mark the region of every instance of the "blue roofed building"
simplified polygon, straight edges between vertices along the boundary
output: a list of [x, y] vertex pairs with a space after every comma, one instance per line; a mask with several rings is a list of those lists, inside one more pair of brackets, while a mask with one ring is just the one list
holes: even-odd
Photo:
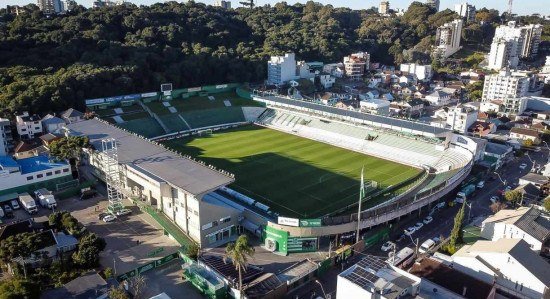
[[0, 196], [5, 194], [27, 192], [31, 192], [39, 188], [47, 188], [55, 191], [57, 184], [72, 180], [70, 165], [63, 161], [54, 161], [44, 154], [38, 156], [16, 160], [8, 156], [0, 156]]

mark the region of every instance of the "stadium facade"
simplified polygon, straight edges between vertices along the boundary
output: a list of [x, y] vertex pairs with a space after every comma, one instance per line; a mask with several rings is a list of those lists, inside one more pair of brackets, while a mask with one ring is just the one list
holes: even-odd
[[[239, 179], [231, 174], [168, 149], [161, 144], [97, 119], [67, 124], [67, 135], [87, 135], [95, 149], [86, 150], [83, 161], [91, 167], [98, 178], [103, 178], [104, 158], [101, 150], [101, 141], [110, 138], [117, 139], [122, 192], [127, 196], [141, 201], [161, 211], [185, 233], [202, 247], [215, 247], [234, 240], [244, 229], [264, 239], [266, 249], [282, 254], [317, 250], [320, 237], [354, 232], [357, 227], [357, 214], [341, 211], [313, 219], [290, 218], [273, 210], [266, 204], [232, 190], [228, 185]], [[430, 126], [426, 124], [338, 109], [309, 102], [299, 101], [264, 93], [255, 93], [253, 99], [264, 104], [266, 108], [254, 108], [254, 118], [247, 117], [247, 121], [269, 128], [330, 144], [343, 148], [422, 169], [422, 174], [403, 192], [384, 202], [362, 212], [359, 228], [368, 228], [391, 220], [431, 205], [456, 187], [470, 172], [478, 145], [473, 140], [444, 129]], [[192, 132], [178, 132], [178, 136], [189, 136], [201, 130], [197, 128]]]

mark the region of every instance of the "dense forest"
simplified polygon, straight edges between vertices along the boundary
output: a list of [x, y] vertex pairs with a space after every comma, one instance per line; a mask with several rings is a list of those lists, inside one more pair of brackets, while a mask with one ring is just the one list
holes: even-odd
[[[66, 15], [46, 17], [33, 5], [25, 6], [28, 12], [16, 16], [8, 14], [5, 9], [0, 9], [0, 114], [5, 115], [24, 109], [43, 112], [73, 107], [82, 108], [84, 99], [96, 97], [157, 90], [161, 82], [172, 82], [177, 88], [229, 82], [257, 82], [266, 78], [266, 61], [270, 55], [293, 51], [300, 59], [328, 62], [341, 61], [343, 56], [358, 50], [371, 52], [372, 61], [390, 64], [406, 60], [429, 62], [429, 50], [433, 42], [436, 27], [457, 17], [451, 10], [436, 13], [419, 2], [413, 2], [404, 15], [382, 18], [373, 10], [354, 10], [313, 3], [289, 5], [284, 2], [250, 9], [244, 8], [228, 10], [190, 1], [185, 3], [170, 2], [144, 6], [129, 5], [99, 9], [77, 8]], [[466, 42], [475, 43], [490, 42], [494, 28], [488, 24], [501, 22], [497, 11], [483, 9], [476, 16], [484, 25], [477, 23], [467, 26], [463, 33]]]

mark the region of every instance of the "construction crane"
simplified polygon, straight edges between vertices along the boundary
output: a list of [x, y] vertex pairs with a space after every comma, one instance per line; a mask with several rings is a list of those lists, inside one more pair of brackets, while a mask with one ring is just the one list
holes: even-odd
[[254, 0], [248, 0], [250, 1], [246, 1], [238, 2], [245, 7], [252, 8], [250, 9], [254, 8], [255, 5]]
[[512, 14], [512, 12], [513, 0], [508, 0], [508, 8], [507, 13], [510, 17]]

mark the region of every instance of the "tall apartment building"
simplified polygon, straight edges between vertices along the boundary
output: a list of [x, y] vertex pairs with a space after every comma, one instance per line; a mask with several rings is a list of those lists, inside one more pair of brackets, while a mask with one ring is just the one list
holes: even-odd
[[438, 0], [426, 0], [426, 4], [437, 11], [439, 11], [440, 1]]
[[460, 18], [451, 22], [446, 23], [438, 28], [436, 34], [436, 41], [435, 56], [443, 58], [447, 58], [457, 52], [460, 48], [461, 33], [463, 24], [463, 22]]
[[347, 76], [354, 79], [358, 79], [362, 77], [367, 69], [369, 69], [370, 61], [370, 54], [366, 52], [358, 52], [345, 57], [343, 61], [346, 75]]
[[488, 68], [495, 70], [499, 70], [506, 67], [514, 68], [518, 66], [519, 60], [521, 58], [532, 58], [538, 54], [538, 50], [541, 40], [542, 26], [538, 24], [532, 24], [519, 27], [515, 21], [511, 21], [506, 25], [502, 25], [497, 28], [492, 42], [491, 49], [488, 60]]
[[271, 57], [267, 64], [268, 70], [268, 75], [267, 84], [280, 85], [285, 83], [296, 78], [296, 61], [294, 53], [288, 53], [283, 56], [271, 56]]
[[126, 2], [123, 0], [112, 0], [114, 1], [108, 0], [95, 0], [97, 1], [93, 1], [92, 7], [94, 8], [109, 7], [120, 5], [122, 5]]
[[388, 15], [389, 13], [390, 5], [389, 1], [384, 1], [384, 0], [380, 2], [378, 10], [378, 13], [382, 15]]
[[13, 141], [10, 122], [8, 119], [0, 118], [0, 156], [7, 156], [13, 147]]
[[448, 128], [454, 131], [457, 131], [461, 133], [466, 133], [471, 125], [477, 120], [478, 112], [477, 110], [471, 107], [465, 106], [458, 106], [449, 109], [446, 120]]
[[38, 115], [31, 115], [27, 112], [23, 112], [23, 114], [16, 116], [16, 125], [17, 131], [21, 139], [31, 139], [38, 136], [42, 134], [43, 130], [42, 126], [41, 119]]
[[464, 2], [459, 4], [455, 4], [454, 9], [455, 12], [459, 15], [467, 22], [471, 22], [475, 21], [476, 8], [472, 5], [467, 3], [468, 2]]
[[512, 73], [507, 69], [496, 74], [486, 76], [485, 79], [482, 97], [482, 102], [498, 102], [500, 107], [499, 112], [510, 114], [521, 114], [525, 108], [525, 102], [520, 99], [527, 94], [529, 87], [529, 77], [524, 74]]
[[225, 9], [231, 9], [231, 1], [220, 0], [216, 0], [213, 6], [217, 7], [221, 7]]
[[37, 4], [40, 10], [45, 14], [49, 15], [53, 14], [57, 14], [63, 12], [62, 7], [61, 1], [59, 0], [37, 0]]

